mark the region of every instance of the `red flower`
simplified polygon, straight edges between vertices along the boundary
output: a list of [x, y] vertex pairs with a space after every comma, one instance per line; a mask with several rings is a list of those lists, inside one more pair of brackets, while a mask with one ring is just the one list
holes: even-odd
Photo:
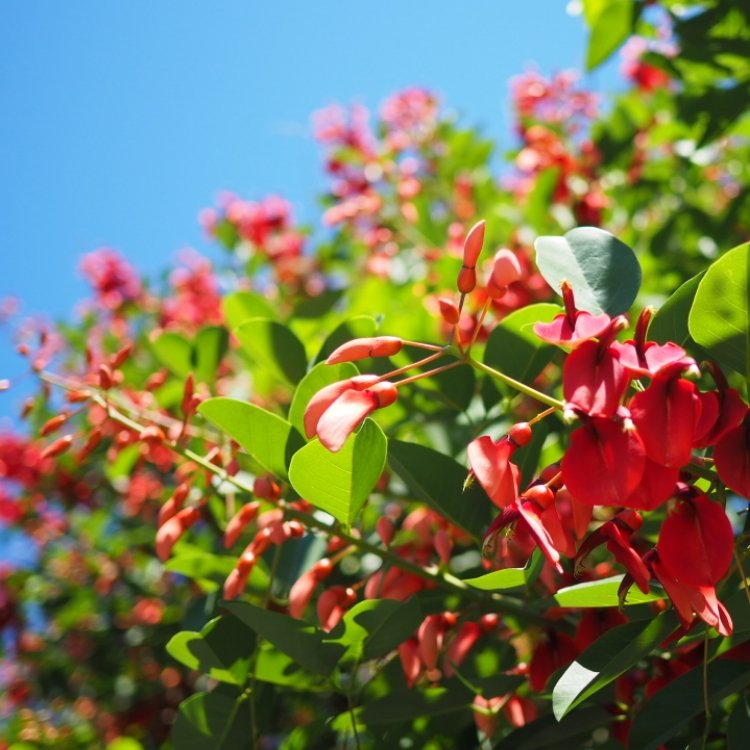
[[646, 390], [638, 393], [633, 397], [629, 405], [632, 417], [645, 446], [649, 458], [663, 466], [680, 467], [690, 461], [694, 436], [700, 406], [694, 383], [679, 377], [684, 368], [681, 363], [675, 363], [662, 369]]
[[467, 451], [470, 466], [474, 474], [492, 502], [500, 508], [506, 507], [516, 499], [518, 491], [519, 475], [518, 468], [510, 462], [510, 458], [517, 446], [506, 437], [494, 443], [489, 436], [483, 436], [469, 443]]
[[322, 389], [310, 401], [305, 412], [304, 419], [305, 431], [309, 439], [316, 435], [324, 446], [334, 452], [340, 450], [347, 438], [368, 415], [379, 408], [383, 408], [393, 403], [397, 397], [397, 390], [394, 384], [387, 382], [379, 382], [376, 375], [363, 375], [334, 383]]
[[686, 499], [679, 501], [663, 523], [658, 542], [659, 558], [665, 570], [671, 577], [688, 586], [712, 586], [725, 575], [733, 556], [734, 537], [731, 525], [723, 508], [698, 491], [690, 490], [693, 494]]
[[569, 446], [562, 461], [563, 480], [575, 501], [589, 505], [603, 505], [620, 506], [627, 505], [629, 499], [641, 482], [645, 466], [645, 453], [643, 444], [636, 430], [629, 430], [612, 420], [595, 417], [585, 420], [584, 425], [572, 433]]
[[714, 450], [714, 457], [717, 472], [724, 483], [738, 494], [750, 499], [750, 410], [747, 410], [741, 424], [725, 433], [719, 440]]
[[556, 316], [550, 324], [536, 323], [533, 331], [543, 340], [550, 343], [571, 348], [577, 347], [585, 341], [600, 336], [609, 328], [611, 321], [610, 317], [605, 313], [595, 316], [590, 313], [576, 309], [572, 289], [569, 284], [563, 282], [561, 290], [565, 307], [565, 313]]

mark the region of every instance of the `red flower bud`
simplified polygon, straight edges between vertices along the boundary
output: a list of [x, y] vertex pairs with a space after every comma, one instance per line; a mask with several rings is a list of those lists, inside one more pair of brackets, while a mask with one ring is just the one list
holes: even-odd
[[340, 346], [327, 358], [326, 363], [331, 364], [354, 361], [369, 357], [392, 356], [401, 350], [403, 343], [401, 339], [393, 336], [380, 336], [355, 339]]

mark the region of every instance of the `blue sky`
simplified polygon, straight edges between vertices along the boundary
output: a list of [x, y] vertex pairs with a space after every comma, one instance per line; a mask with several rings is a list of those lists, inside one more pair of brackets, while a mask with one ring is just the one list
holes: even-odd
[[[190, 246], [208, 250], [195, 216], [225, 188], [254, 199], [273, 192], [291, 199], [300, 220], [319, 225], [315, 196], [323, 187], [320, 154], [310, 135], [310, 112], [335, 102], [361, 102], [375, 107], [386, 96], [405, 86], [423, 85], [439, 93], [444, 103], [508, 147], [508, 80], [534, 63], [544, 72], [582, 66], [585, 46], [583, 19], [567, 14], [564, 0], [526, 0], [522, 2], [333, 2], [329, 0], [178, 2], [77, 0], [73, 3], [32, 3], [19, 1], [0, 3], [0, 91], [5, 115], [0, 120], [0, 299], [10, 294], [23, 300], [23, 312], [72, 319], [75, 302], [86, 292], [77, 268], [81, 255], [105, 244], [121, 250], [142, 272], [153, 275], [164, 269], [178, 250]], [[0, 377], [16, 378], [22, 369], [3, 332], [0, 336]], [[595, 89], [611, 87], [616, 77], [612, 66], [586, 82]], [[0, 395], [0, 415], [13, 413], [18, 402], [13, 390]]]

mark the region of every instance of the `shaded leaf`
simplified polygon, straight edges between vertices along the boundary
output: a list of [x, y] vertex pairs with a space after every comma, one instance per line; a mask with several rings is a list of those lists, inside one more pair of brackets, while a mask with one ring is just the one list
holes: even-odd
[[493, 507], [481, 488], [476, 483], [464, 492], [462, 486], [469, 471], [450, 457], [424, 446], [392, 439], [389, 442], [388, 457], [389, 465], [401, 478], [418, 499], [426, 503], [478, 540], [487, 529], [492, 519]]
[[552, 359], [557, 349], [541, 340], [533, 331], [534, 324], [538, 322], [548, 323], [562, 311], [559, 306], [547, 303], [538, 303], [516, 310], [504, 318], [492, 331], [487, 341], [484, 357], [485, 364], [501, 371], [511, 377], [525, 383], [530, 383]]
[[250, 318], [262, 318], [272, 320], [277, 317], [276, 308], [270, 301], [258, 293], [247, 291], [237, 291], [224, 296], [221, 303], [223, 315], [229, 329], [235, 329]]
[[297, 384], [305, 375], [307, 368], [307, 357], [304, 346], [297, 337], [289, 328], [278, 322], [261, 318], [250, 318], [233, 330], [244, 351], [258, 363], [270, 368], [275, 374], [293, 384]]
[[706, 672], [706, 682], [704, 686], [704, 672], [702, 664], [674, 680], [654, 694], [642, 707], [633, 722], [629, 736], [631, 745], [642, 750], [656, 750], [665, 742], [676, 735], [694, 718], [704, 713], [704, 695], [708, 696], [709, 706], [714, 706], [728, 696], [741, 691], [750, 685], [750, 671], [744, 662], [717, 660], [708, 665]]
[[247, 678], [251, 663], [251, 659], [255, 644], [255, 637], [253, 632], [234, 618], [219, 617], [210, 621], [199, 633], [192, 631], [182, 631], [174, 635], [166, 645], [167, 652], [175, 659], [190, 669], [199, 671], [218, 681], [241, 686]]
[[181, 703], [171, 733], [170, 738], [175, 750], [250, 750], [252, 743], [247, 727], [252, 725], [248, 702], [235, 695], [218, 690], [208, 693], [198, 692]]
[[553, 713], [558, 720], [586, 699], [600, 690], [653, 651], [658, 645], [676, 626], [676, 617], [672, 611], [663, 613], [654, 619], [639, 620], [614, 627], [602, 635], [567, 667], [553, 689]]
[[342, 620], [331, 634], [331, 641], [347, 647], [350, 657], [359, 660], [367, 660], [381, 656], [392, 650], [412, 635], [418, 628], [424, 617], [416, 597], [404, 602], [388, 599], [371, 599], [360, 602], [346, 612]]
[[705, 272], [701, 272], [685, 282], [671, 295], [657, 312], [649, 326], [648, 335], [649, 339], [664, 344], [671, 341], [683, 346], [689, 345], [692, 340], [688, 328], [688, 317], [699, 283], [703, 277]]
[[567, 280], [572, 286], [577, 308], [596, 314], [604, 312], [615, 315], [627, 312], [635, 300], [641, 284], [641, 270], [635, 255], [630, 247], [606, 231], [592, 227], [580, 227], [569, 231], [563, 237], [545, 236], [537, 238], [534, 244], [537, 264], [543, 277], [556, 290], [560, 290], [562, 281]]
[[233, 601], [224, 603], [223, 607], [232, 615], [248, 626], [259, 635], [296, 661], [302, 668], [326, 676], [330, 675], [344, 651], [344, 646], [324, 641], [327, 635], [310, 623], [252, 605], [246, 602]]

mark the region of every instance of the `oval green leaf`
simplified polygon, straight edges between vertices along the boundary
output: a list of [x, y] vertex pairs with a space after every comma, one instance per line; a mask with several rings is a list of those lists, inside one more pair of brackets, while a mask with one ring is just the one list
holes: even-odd
[[330, 452], [316, 439], [301, 448], [293, 457], [289, 472], [289, 479], [296, 492], [315, 506], [329, 513], [348, 528], [357, 516], [382, 473], [385, 463], [387, 440], [381, 428], [371, 419], [366, 419], [358, 431], [349, 437], [340, 451], [336, 453]]
[[607, 685], [649, 654], [677, 625], [674, 612], [663, 613], [654, 619], [639, 620], [614, 627], [605, 633], [570, 664], [557, 682], [553, 690], [553, 710], [555, 717], [559, 720], [575, 707]]
[[750, 380], [750, 275], [750, 243], [746, 243], [731, 250], [712, 263], [699, 283], [688, 319], [689, 333], [697, 343], [705, 348], [719, 363], [740, 373]]
[[392, 469], [407, 485], [416, 498], [427, 504], [479, 541], [493, 518], [493, 506], [477, 483], [463, 491], [463, 485], [469, 471], [450, 457], [425, 446], [391, 439], [389, 443], [388, 460]]
[[205, 400], [198, 408], [198, 412], [237, 442], [254, 459], [267, 471], [281, 478], [287, 478], [287, 468], [294, 453], [305, 444], [299, 433], [286, 420], [255, 405], [234, 399], [222, 397]]
[[525, 383], [530, 383], [552, 359], [557, 349], [541, 340], [533, 331], [534, 324], [538, 322], [548, 323], [558, 314], [562, 312], [561, 308], [557, 305], [546, 303], [538, 303], [516, 310], [504, 318], [492, 331], [487, 341], [484, 357], [485, 364], [501, 371], [511, 377]]
[[262, 318], [250, 318], [233, 330], [244, 351], [256, 362], [269, 368], [278, 376], [296, 385], [305, 375], [307, 368], [307, 358], [304, 346], [297, 337], [289, 328], [278, 322]]
[[542, 275], [552, 288], [559, 291], [563, 281], [568, 281], [573, 287], [577, 308], [596, 314], [604, 312], [615, 315], [627, 312], [633, 303], [639, 290], [642, 276], [640, 266], [634, 253], [630, 247], [606, 231], [593, 227], [580, 227], [567, 232], [564, 237], [548, 236], [538, 237], [534, 244], [537, 264]]
[[[624, 576], [620, 575], [604, 579], [582, 583], [560, 589], [553, 597], [559, 606], [579, 608], [600, 607], [619, 607], [618, 590]], [[635, 587], [631, 588], [624, 603], [626, 606], [649, 602], [665, 598], [665, 593], [655, 590], [645, 594]]]

